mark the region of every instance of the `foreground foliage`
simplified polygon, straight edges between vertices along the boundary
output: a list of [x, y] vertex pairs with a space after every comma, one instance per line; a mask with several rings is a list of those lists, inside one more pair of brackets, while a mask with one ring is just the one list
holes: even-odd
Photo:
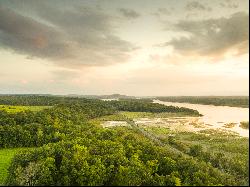
[[0, 185], [3, 185], [8, 175], [8, 169], [11, 163], [12, 159], [15, 155], [17, 153], [23, 150], [27, 150], [27, 148], [15, 148], [13, 149], [0, 149]]
[[246, 181], [241, 185], [247, 185], [249, 178], [249, 173], [248, 172], [249, 168], [248, 164], [249, 160], [248, 156], [249, 146], [248, 138], [237, 136], [239, 135], [223, 130], [212, 130], [214, 129], [206, 130], [202, 130], [198, 132], [173, 132], [166, 128], [156, 127], [149, 127], [143, 126], [146, 130], [157, 136], [164, 142], [171, 145], [173, 147], [186, 154], [194, 157], [200, 160], [211, 164], [212, 166], [232, 175], [237, 176], [235, 179], [237, 181]]
[[[118, 127], [110, 129], [101, 128], [100, 121], [111, 119], [132, 120], [130, 114], [126, 110], [136, 112], [132, 115], [144, 115], [148, 112], [155, 113], [181, 113], [185, 112], [196, 115], [197, 111], [172, 107], [168, 108], [158, 104], [153, 104], [146, 101], [132, 101], [110, 102], [82, 99], [77, 100], [64, 98], [65, 103], [56, 103], [53, 107], [36, 112], [28, 111], [16, 113], [9, 113], [0, 110], [0, 146], [2, 151], [12, 147], [36, 147], [31, 149], [19, 152], [13, 159], [10, 165], [5, 183], [7, 185], [166, 185], [170, 186], [181, 185], [245, 185], [249, 183], [246, 174], [249, 168], [245, 166], [246, 157], [245, 152], [240, 151], [236, 144], [232, 147], [225, 143], [224, 137], [211, 140], [204, 138], [204, 143], [208, 148], [201, 147], [194, 142], [200, 141], [199, 135], [191, 140], [176, 138], [167, 138], [168, 130], [164, 131], [161, 140], [164, 145], [159, 145], [143, 134], [138, 128]], [[221, 142], [226, 155], [206, 156], [210, 149], [215, 151], [220, 149], [219, 144], [205, 143], [210, 142]], [[224, 161], [228, 153], [235, 153], [228, 161]], [[236, 139], [239, 146], [245, 145], [243, 141]], [[57, 99], [49, 98], [44, 104], [48, 105], [48, 100], [53, 101]], [[162, 131], [156, 131], [155, 136]], [[186, 146], [185, 141], [190, 141]], [[34, 97], [31, 102], [35, 101]]]

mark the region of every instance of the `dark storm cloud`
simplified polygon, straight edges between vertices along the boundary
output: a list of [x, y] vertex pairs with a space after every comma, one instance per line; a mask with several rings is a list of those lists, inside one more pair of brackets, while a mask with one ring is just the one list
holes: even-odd
[[192, 2], [188, 2], [185, 7], [186, 10], [189, 11], [197, 11], [195, 10], [202, 11], [210, 11], [212, 10], [211, 7], [203, 5], [203, 4], [197, 1], [190, 1]]
[[101, 66], [114, 63], [118, 63], [126, 61], [129, 57], [129, 54], [135, 47], [130, 43], [121, 39], [114, 34], [114, 23], [113, 25], [114, 18], [99, 10], [93, 9], [89, 7], [76, 6], [69, 8], [56, 7], [49, 3], [38, 2], [36, 5], [34, 2], [30, 8], [27, 3], [27, 9], [32, 8], [33, 14], [28, 17], [20, 14], [18, 9], [10, 9], [0, 3], [0, 48], [10, 49], [18, 53], [26, 54], [28, 56], [49, 59], [58, 65], [76, 68], [82, 66]]
[[186, 54], [198, 55], [207, 56], [216, 56], [224, 54], [228, 49], [233, 48], [237, 49], [239, 54], [243, 54], [248, 51], [249, 33], [249, 15], [243, 12], [238, 12], [227, 18], [212, 19], [197, 21], [193, 21], [183, 20], [174, 25], [176, 31], [185, 32], [190, 36], [186, 37], [176, 38], [164, 44], [167, 45], [172, 45], [175, 49], [181, 53]]
[[63, 58], [67, 53], [67, 47], [66, 43], [62, 41], [62, 36], [60, 32], [49, 26], [47, 26], [27, 17], [22, 16], [7, 8], [0, 6], [0, 47], [7, 48], [11, 49], [17, 52], [27, 54], [32, 56], [55, 58], [59, 55], [63, 55]]
[[118, 9], [120, 13], [122, 13], [123, 16], [129, 19], [134, 19], [139, 17], [141, 15], [135, 11], [131, 9], [119, 8], [121, 9]]

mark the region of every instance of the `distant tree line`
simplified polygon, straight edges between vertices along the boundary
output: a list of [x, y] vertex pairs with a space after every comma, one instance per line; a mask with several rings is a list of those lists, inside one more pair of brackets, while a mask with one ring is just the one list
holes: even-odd
[[147, 100], [143, 101], [131, 100], [121, 100], [119, 101], [109, 101], [107, 104], [113, 107], [117, 110], [122, 111], [141, 112], [148, 112], [159, 113], [163, 112], [176, 113], [180, 112], [190, 114], [195, 114], [198, 116], [200, 115], [198, 111], [191, 109], [182, 107], [168, 106], [156, 103], [152, 103]]
[[208, 105], [223, 106], [239, 107], [248, 108], [249, 106], [249, 97], [247, 96], [174, 96], [170, 97], [156, 97], [156, 99], [158, 99], [162, 101], [187, 103], [200, 104]]

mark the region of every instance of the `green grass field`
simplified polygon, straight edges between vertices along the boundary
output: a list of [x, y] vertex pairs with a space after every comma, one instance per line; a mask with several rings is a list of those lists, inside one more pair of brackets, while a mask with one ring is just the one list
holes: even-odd
[[0, 149], [0, 186], [3, 185], [4, 185], [4, 181], [5, 181], [8, 174], [8, 168], [10, 165], [11, 161], [15, 154], [21, 151], [26, 150], [31, 148], [8, 148], [6, 149]]
[[20, 106], [4, 105], [0, 105], [0, 110], [3, 110], [8, 112], [9, 113], [13, 113], [22, 112], [28, 110], [35, 111], [33, 112], [39, 111], [50, 107], [52, 106]]

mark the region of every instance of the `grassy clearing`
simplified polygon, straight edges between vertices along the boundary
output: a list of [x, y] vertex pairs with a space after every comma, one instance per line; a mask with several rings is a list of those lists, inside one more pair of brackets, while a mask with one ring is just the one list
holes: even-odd
[[240, 123], [240, 127], [244, 129], [249, 129], [249, 122], [247, 121], [243, 121], [241, 122]]
[[0, 110], [3, 110], [9, 113], [14, 113], [23, 112], [27, 110], [34, 111], [34, 112], [39, 111], [50, 107], [52, 106], [20, 106], [4, 105], [0, 105]]
[[119, 113], [116, 114], [108, 115], [96, 118], [95, 119], [95, 120], [104, 121], [125, 121], [126, 120], [124, 116]]
[[8, 174], [8, 168], [10, 165], [11, 161], [15, 154], [28, 149], [32, 149], [30, 148], [9, 148], [5, 149], [0, 149], [0, 185], [4, 185], [4, 181], [5, 181]]
[[[174, 117], [178, 117], [191, 116], [193, 115], [188, 114], [183, 112], [173, 113], [163, 112], [159, 113], [143, 112], [130, 112], [124, 111], [126, 112], [121, 112], [119, 113], [127, 117], [132, 119], [137, 118], [161, 118]], [[192, 116], [197, 116], [198, 115], [194, 115]]]
[[142, 126], [145, 130], [156, 135], [157, 137], [161, 137], [164, 136], [169, 135], [170, 132], [171, 134], [171, 130], [169, 128], [165, 128], [159, 127], [160, 126], [154, 127]]

